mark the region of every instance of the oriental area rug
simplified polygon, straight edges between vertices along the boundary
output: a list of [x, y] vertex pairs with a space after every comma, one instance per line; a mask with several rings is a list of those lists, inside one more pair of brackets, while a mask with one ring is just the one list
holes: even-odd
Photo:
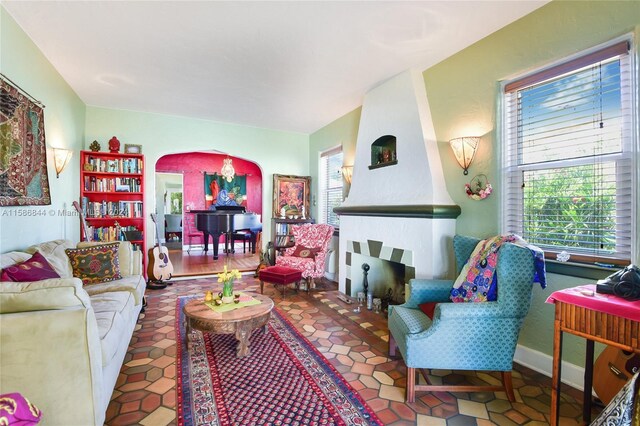
[[250, 339], [250, 355], [240, 358], [236, 357], [236, 340], [234, 335], [216, 335], [193, 330], [191, 336], [191, 348], [187, 346], [182, 308], [193, 297], [179, 297], [176, 309], [176, 339], [180, 346], [176, 356], [177, 369], [178, 425], [275, 425], [280, 424], [303, 425], [382, 425], [380, 421], [352, 387], [342, 377], [327, 360], [277, 309], [273, 309], [266, 333], [259, 329], [254, 331]]

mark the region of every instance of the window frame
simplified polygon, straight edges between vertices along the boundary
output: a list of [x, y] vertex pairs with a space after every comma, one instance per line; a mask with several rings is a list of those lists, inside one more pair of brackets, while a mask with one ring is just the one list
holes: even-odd
[[[602, 61], [609, 57], [624, 53], [628, 54], [629, 70], [629, 82], [631, 86], [629, 90], [630, 124], [628, 151], [628, 157], [631, 162], [631, 201], [630, 226], [632, 234], [630, 252], [630, 259], [625, 259], [571, 252], [570, 263], [586, 266], [625, 265], [634, 260], [639, 261], [639, 244], [637, 235], [640, 212], [638, 205], [638, 187], [640, 180], [640, 171], [637, 166], [640, 153], [638, 127], [638, 87], [636, 63], [636, 48], [632, 35], [625, 35], [609, 42], [564, 58], [549, 65], [501, 82], [498, 97], [498, 107], [501, 124], [498, 128], [498, 135], [501, 163], [499, 167], [501, 179], [500, 215], [499, 220], [501, 232], [511, 232], [507, 227], [508, 210], [516, 209], [518, 217], [522, 217], [524, 213], [524, 199], [516, 203], [508, 201], [507, 197], [510, 187], [509, 178], [515, 172], [508, 170], [512, 167], [517, 167], [517, 163], [512, 163], [509, 157], [512, 149], [517, 147], [509, 138], [509, 133], [514, 130], [509, 119], [509, 98], [512, 92], [568, 74]], [[562, 248], [555, 249], [544, 246], [545, 258], [555, 260]], [[553, 161], [553, 163], [566, 163], [558, 167], [568, 167], [567, 160]], [[601, 157], [605, 163], [607, 155]], [[624, 52], [620, 51], [625, 43]]]
[[342, 202], [344, 199], [344, 181], [342, 178], [342, 172], [341, 167], [337, 170], [340, 175], [340, 186], [327, 188], [325, 183], [329, 180], [327, 171], [324, 162], [328, 162], [328, 158], [335, 155], [344, 155], [342, 145], [336, 145], [319, 153], [318, 166], [318, 205], [318, 222], [332, 225], [337, 232], [339, 229], [339, 217], [337, 223], [330, 223], [328, 219], [329, 214], [328, 209], [326, 211], [323, 205], [327, 202], [329, 192], [338, 192]]

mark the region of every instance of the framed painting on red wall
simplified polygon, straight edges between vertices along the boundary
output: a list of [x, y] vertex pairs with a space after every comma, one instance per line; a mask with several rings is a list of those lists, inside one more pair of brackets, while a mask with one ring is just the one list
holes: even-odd
[[298, 176], [273, 174], [273, 217], [282, 217], [282, 213], [289, 218], [299, 218], [310, 213], [310, 192], [311, 176]]

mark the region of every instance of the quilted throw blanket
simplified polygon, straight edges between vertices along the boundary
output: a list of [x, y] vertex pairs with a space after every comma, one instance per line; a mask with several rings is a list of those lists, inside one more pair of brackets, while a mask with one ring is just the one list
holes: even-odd
[[536, 246], [530, 244], [516, 234], [497, 236], [479, 242], [456, 280], [452, 289], [450, 299], [454, 302], [481, 302], [497, 300], [497, 276], [495, 272], [500, 248], [504, 243], [512, 243], [530, 249], [533, 255], [536, 272], [534, 281], [539, 282], [542, 288], [546, 288], [546, 281], [544, 259], [544, 252]]

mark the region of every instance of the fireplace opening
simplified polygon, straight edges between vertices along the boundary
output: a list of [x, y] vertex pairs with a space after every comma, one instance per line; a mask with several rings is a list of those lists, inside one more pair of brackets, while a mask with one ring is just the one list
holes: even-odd
[[369, 240], [364, 242], [348, 240], [347, 244], [346, 257], [346, 294], [356, 298], [358, 292], [364, 292], [362, 264], [367, 263], [369, 267], [367, 278], [368, 284], [368, 292], [372, 294], [374, 298], [380, 298], [383, 302], [383, 309], [388, 304], [397, 304], [404, 303], [406, 282], [415, 277], [414, 255], [412, 251], [400, 248], [385, 246], [381, 241]]
[[351, 294], [355, 297], [357, 293], [364, 291], [363, 283], [364, 273], [361, 266], [366, 263], [370, 267], [367, 274], [368, 288], [368, 292], [372, 294], [374, 298], [386, 299], [387, 304], [400, 304], [404, 302], [405, 289], [405, 285], [408, 281], [406, 274], [407, 268], [405, 264], [357, 254], [354, 254], [352, 258], [352, 267]]

